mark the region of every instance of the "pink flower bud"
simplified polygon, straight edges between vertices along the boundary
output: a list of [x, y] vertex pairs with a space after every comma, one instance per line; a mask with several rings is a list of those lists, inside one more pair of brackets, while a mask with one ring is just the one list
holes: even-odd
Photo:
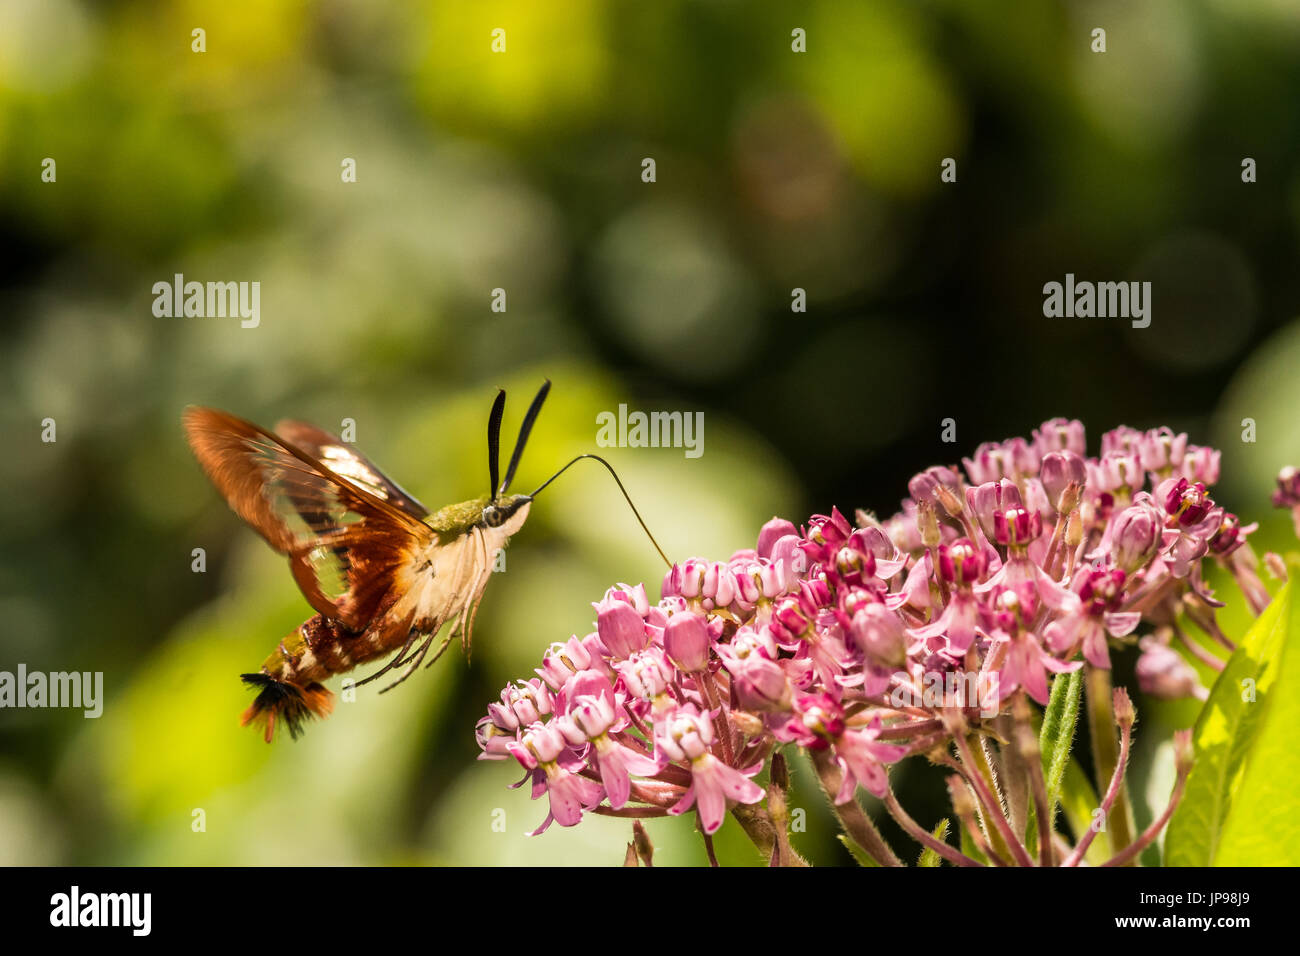
[[701, 615], [689, 612], [672, 616], [665, 627], [663, 639], [665, 651], [668, 657], [680, 670], [690, 673], [704, 671], [708, 667], [710, 642], [706, 621]]
[[1073, 510], [1078, 503], [1080, 495], [1087, 479], [1087, 469], [1083, 458], [1073, 452], [1065, 451], [1053, 451], [1043, 457], [1040, 470], [1040, 478], [1052, 508], [1058, 512], [1067, 513]]
[[675, 568], [673, 573], [674, 583], [673, 593], [689, 599], [697, 597], [702, 593], [709, 563], [701, 558], [690, 558]]
[[1162, 540], [1163, 514], [1144, 497], [1144, 500], [1125, 508], [1114, 520], [1110, 530], [1112, 551], [1115, 565], [1127, 574], [1131, 574], [1148, 563], [1158, 550]]
[[961, 491], [961, 478], [949, 468], [942, 466], [934, 466], [914, 476], [909, 482], [909, 492], [913, 500], [917, 502], [926, 501], [933, 505], [946, 508], [946, 502]]
[[989, 540], [995, 540], [995, 513], [1013, 508], [1022, 508], [1023, 504], [1020, 494], [1014, 483], [1008, 480], [1001, 480], [996, 482], [988, 482], [966, 490], [967, 503]]
[[802, 545], [802, 539], [795, 535], [786, 535], [774, 543], [770, 559], [772, 564], [780, 566], [786, 588], [792, 588], [795, 582], [806, 573], [808, 566], [808, 557]]
[[643, 649], [648, 643], [645, 621], [632, 605], [618, 600], [608, 600], [598, 613], [597, 627], [600, 640], [611, 656], [617, 660], [622, 660]]
[[797, 530], [791, 521], [774, 517], [763, 525], [758, 536], [757, 547], [757, 555], [761, 558], [770, 558], [772, 554], [772, 546], [780, 539], [788, 535], [797, 535]]

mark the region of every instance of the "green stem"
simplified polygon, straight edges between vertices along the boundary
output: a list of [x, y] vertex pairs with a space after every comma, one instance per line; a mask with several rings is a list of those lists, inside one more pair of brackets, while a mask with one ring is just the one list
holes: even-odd
[[869, 856], [881, 866], [902, 867], [903, 863], [890, 848], [855, 798], [841, 805], [834, 803], [842, 781], [842, 776], [831, 750], [811, 750], [811, 755], [822, 787], [846, 835]]
[[965, 768], [965, 774], [972, 784], [984, 810], [986, 825], [994, 849], [999, 855], [1012, 860], [1019, 866], [1033, 866], [1033, 861], [1029, 857], [1023, 845], [1013, 832], [1000, 803], [990, 766], [979, 739], [972, 735], [975, 744], [973, 748], [966, 737], [958, 736], [954, 740]]

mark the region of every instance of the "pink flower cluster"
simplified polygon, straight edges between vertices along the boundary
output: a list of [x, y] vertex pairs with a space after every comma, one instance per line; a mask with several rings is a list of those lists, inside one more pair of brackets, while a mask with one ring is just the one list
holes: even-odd
[[914, 476], [900, 513], [882, 522], [861, 511], [852, 523], [837, 510], [811, 518], [802, 529], [777, 518], [763, 526], [755, 546], [718, 562], [693, 557], [674, 566], [663, 582], [661, 601], [651, 605], [643, 586], [612, 588], [597, 605], [594, 632], [551, 647], [533, 678], [506, 687], [477, 727], [483, 759], [517, 759], [537, 798], [546, 793], [551, 809], [541, 827], [577, 824], [585, 811], [642, 816], [697, 811], [703, 832], [715, 832], [730, 805], [758, 803], [765, 793], [752, 779], [782, 743], [806, 748], [836, 769], [835, 803], [847, 804], [859, 786], [882, 798], [891, 797], [887, 764], [953, 743], [955, 726], [973, 729], [1010, 714], [1018, 697], [1047, 703], [1050, 677], [1083, 667], [1110, 668], [1112, 647], [1130, 642], [1146, 623], [1137, 673], [1144, 692], [1168, 696], [1204, 694], [1195, 672], [1171, 645], [1176, 640], [1207, 655], [1185, 622], [1223, 643], [1202, 566], [1215, 560], [1235, 578], [1256, 613], [1269, 601], [1246, 538], [1252, 531], [1210, 497], [1219, 473], [1220, 452], [1188, 444], [1186, 435], [1121, 427], [1102, 435], [1100, 455], [1087, 458], [1082, 424], [1054, 418], [1025, 439], [983, 444], [959, 468], [936, 465]]

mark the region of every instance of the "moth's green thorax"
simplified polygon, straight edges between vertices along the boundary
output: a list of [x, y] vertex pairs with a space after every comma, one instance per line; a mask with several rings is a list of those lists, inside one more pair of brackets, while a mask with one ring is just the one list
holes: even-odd
[[426, 523], [442, 538], [464, 534], [474, 527], [492, 527], [485, 513], [490, 505], [495, 505], [498, 518], [497, 527], [515, 513], [521, 506], [532, 499], [527, 495], [501, 495], [492, 500], [486, 496], [446, 506], [427, 518]]

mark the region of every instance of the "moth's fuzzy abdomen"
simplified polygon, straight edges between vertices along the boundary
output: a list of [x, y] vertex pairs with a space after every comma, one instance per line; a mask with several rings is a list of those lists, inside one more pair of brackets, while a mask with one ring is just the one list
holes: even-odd
[[333, 709], [333, 695], [328, 689], [316, 682], [303, 686], [262, 673], [241, 675], [241, 680], [260, 690], [253, 703], [246, 709], [241, 719], [241, 725], [255, 724], [264, 727], [264, 739], [269, 743], [273, 738], [277, 722], [283, 722], [294, 740], [302, 733], [304, 722], [312, 717], [326, 718]]

